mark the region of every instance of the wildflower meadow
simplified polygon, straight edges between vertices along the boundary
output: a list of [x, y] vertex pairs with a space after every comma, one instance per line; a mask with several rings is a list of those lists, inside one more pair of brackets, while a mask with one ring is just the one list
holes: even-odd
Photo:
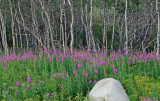
[[6, 58], [1, 51], [0, 56], [0, 100], [3, 101], [90, 101], [88, 96], [89, 92], [98, 81], [105, 78], [114, 78], [120, 81], [125, 90], [129, 97], [130, 101], [160, 101], [160, 56], [158, 56], [152, 52], [147, 53], [135, 52], [130, 52], [127, 54], [119, 49], [118, 51], [114, 51], [110, 53], [103, 51], [94, 52], [80, 51], [75, 50], [71, 52], [66, 52], [64, 53], [56, 50], [47, 52], [46, 50], [42, 49], [39, 51], [33, 52], [29, 52], [24, 48], [16, 49], [16, 54], [13, 54], [11, 49], [10, 51], [10, 55]]

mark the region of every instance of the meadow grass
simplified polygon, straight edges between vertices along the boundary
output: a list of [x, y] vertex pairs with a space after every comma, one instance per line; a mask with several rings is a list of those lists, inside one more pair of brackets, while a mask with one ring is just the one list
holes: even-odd
[[158, 101], [160, 98], [160, 57], [155, 55], [154, 53], [141, 53], [139, 52], [126, 54], [124, 51], [123, 55], [120, 50], [113, 52], [109, 54], [106, 52], [94, 52], [78, 51], [68, 52], [64, 53], [56, 51], [49, 51], [50, 55], [48, 55], [46, 50], [41, 49], [41, 51], [37, 51], [36, 53], [26, 52], [25, 49], [18, 49], [15, 54], [10, 53], [9, 57], [5, 57], [1, 52], [0, 61], [0, 91], [1, 89], [0, 96], [0, 100], [5, 101], [40, 101], [44, 100], [45, 101], [87, 101], [89, 100], [88, 96], [89, 92], [93, 87], [95, 83], [102, 79], [110, 77], [114, 78], [120, 81], [125, 90], [129, 97], [130, 101]]

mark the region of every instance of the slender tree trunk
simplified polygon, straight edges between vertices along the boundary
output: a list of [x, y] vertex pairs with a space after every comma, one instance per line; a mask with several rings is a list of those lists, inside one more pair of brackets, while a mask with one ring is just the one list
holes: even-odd
[[[106, 50], [108, 53], [108, 46], [107, 43], [108, 45], [108, 41], [107, 37], [108, 39], [107, 35], [107, 31], [108, 27], [107, 28], [108, 23], [107, 20], [109, 13], [106, 14], [106, 27], [105, 25], [106, 29], [106, 37], [105, 41], [106, 39], [105, 44]], [[107, 12], [107, 8], [106, 11]]]
[[71, 40], [70, 47], [72, 53], [74, 47], [73, 44], [74, 46], [74, 41], [73, 28], [74, 18], [73, 11], [73, 7], [70, 1], [71, 0], [68, 0], [69, 6], [70, 6], [71, 14], [72, 18], [70, 19], [72, 19], [70, 27], [71, 36]]
[[[21, 12], [20, 5], [20, 1], [18, 0], [18, 7], [20, 15], [22, 20], [22, 21], [24, 27], [25, 25], [24, 19]], [[28, 51], [29, 41], [26, 31], [25, 27], [24, 28], [24, 32], [26, 40], [27, 48]], [[18, 22], [18, 24], [19, 24], [19, 23]]]
[[65, 47], [63, 48], [67, 49], [67, 39], [68, 41], [67, 34], [67, 25], [66, 12], [66, 0], [64, 0], [64, 23], [65, 29], [64, 27], [65, 39]]
[[[87, 26], [84, 21], [83, 17], [84, 15], [82, 3], [82, 0], [81, 1], [81, 10], [82, 14], [81, 12], [81, 18], [82, 24], [83, 24], [85, 28], [86, 38], [86, 46], [90, 45], [88, 43], [88, 31]], [[84, 6], [87, 6], [87, 2], [86, 5]]]
[[[1, 7], [0, 10], [0, 18], [1, 26], [1, 30], [2, 44], [4, 48], [6, 58], [7, 57], [9, 52], [8, 51], [8, 46], [6, 32], [5, 21], [2, 14]], [[1, 2], [1, 1], [0, 0], [0, 2]]]
[[47, 20], [45, 19], [44, 14], [44, 12], [46, 16], [46, 11], [43, 9], [45, 9], [41, 0], [39, 0], [40, 4], [41, 4], [42, 12], [42, 18], [44, 22], [45, 26], [45, 33], [43, 34], [46, 34], [47, 38], [46, 36], [44, 40], [46, 41], [43, 43], [47, 43], [45, 45], [49, 51], [50, 49], [50, 36], [48, 26]]
[[[37, 36], [39, 37], [39, 36], [38, 33], [39, 35], [38, 26], [37, 22], [38, 23], [37, 21], [36, 12], [35, 4], [33, 0], [31, 0], [31, 13], [32, 17], [33, 25], [32, 24], [34, 31], [35, 31]], [[33, 37], [33, 42], [35, 50], [38, 49], [38, 44], [39, 44], [37, 40], [34, 38]]]
[[[20, 25], [19, 24], [18, 22], [18, 29], [20, 37], [20, 43], [21, 49], [23, 47], [22, 40], [22, 35], [20, 34], [22, 34]], [[17, 46], [18, 48], [18, 44], [17, 33], [16, 35], [17, 42]]]
[[105, 25], [106, 29], [106, 37], [105, 41], [106, 39], [105, 44], [106, 50], [108, 53], [108, 47], [107, 43], [108, 45], [107, 34], [107, 24], [108, 24], [106, 20], [106, 27]]
[[90, 14], [90, 40], [92, 43], [93, 50], [96, 50], [95, 46], [95, 42], [93, 36], [92, 26], [93, 20], [93, 4], [92, 6], [93, 1], [91, 0], [90, 1], [90, 5], [91, 9]]
[[[18, 48], [19, 45], [18, 44], [19, 41], [18, 41], [19, 39], [18, 39], [18, 31], [19, 31], [19, 34], [20, 34], [20, 31], [19, 31], [20, 30], [20, 27], [18, 23], [18, 29], [15, 29], [15, 33], [16, 33], [15, 40], [16, 40], [16, 46]], [[17, 30], [19, 30], [17, 31]], [[21, 40], [20, 40], [21, 41]]]
[[158, 4], [159, 3], [158, 0], [156, 0], [156, 9], [158, 17], [158, 21], [157, 30], [158, 28], [157, 35], [157, 57], [159, 54], [159, 43], [160, 31], [160, 17], [159, 13]]
[[115, 33], [115, 20], [116, 12], [117, 0], [116, 0], [116, 4], [114, 6], [114, 13], [113, 26], [113, 32], [112, 30], [113, 34], [112, 32], [112, 38], [111, 49], [113, 52], [113, 45]]
[[[14, 30], [15, 36], [15, 44], [18, 49], [19, 43], [18, 44], [19, 41], [20, 39], [20, 45], [22, 48], [22, 42], [21, 29], [18, 22], [17, 29], [16, 27], [16, 21], [15, 20], [17, 16], [18, 18], [17, 9], [15, 6], [16, 5], [12, 5], [12, 12], [14, 8], [13, 18], [14, 20], [15, 25], [14, 23], [15, 27], [14, 28], [15, 32]], [[18, 34], [20, 37], [20, 38], [18, 41]], [[14, 1], [12, 2], [14, 3]], [[19, 35], [18, 33], [19, 31]]]
[[122, 38], [123, 39], [122, 37], [123, 35], [122, 36], [123, 31], [123, 27], [124, 23], [123, 20], [124, 16], [122, 16], [122, 21], [119, 23], [121, 23], [120, 32], [120, 41], [121, 49], [125, 48], [123, 46]]
[[125, 48], [127, 55], [128, 53], [128, 31], [127, 18], [127, 12], [128, 4], [128, 0], [126, 0], [125, 11], [125, 33], [126, 37]]
[[45, 26], [45, 33], [43, 34], [47, 34], [44, 36], [48, 36], [44, 38], [44, 43], [48, 50], [50, 49], [50, 42], [49, 37], [49, 33], [47, 25], [47, 22], [44, 17], [44, 11], [42, 11], [42, 18], [44, 22]]
[[63, 47], [63, 51], [65, 54], [65, 46], [64, 33], [63, 20], [63, 16], [64, 4], [63, 4], [61, 5], [60, 6], [60, 10], [61, 14], [60, 19], [60, 24], [61, 22], [60, 26], [62, 38]]
[[12, 26], [12, 34], [13, 46], [13, 52], [15, 55], [15, 24], [14, 19], [13, 8], [11, 0], [9, 0], [10, 6], [11, 15], [12, 19], [11, 28]]
[[[135, 34], [131, 35], [131, 41], [130, 45], [131, 47], [131, 51], [133, 48], [133, 43], [134, 35]], [[132, 21], [134, 21], [134, 15], [135, 17], [134, 12], [132, 16]], [[131, 27], [134, 31], [134, 25], [133, 25]]]
[[52, 49], [56, 50], [55, 49], [53, 37], [53, 33], [54, 34], [52, 29], [50, 16], [49, 13], [49, 9], [47, 5], [47, 12], [46, 10], [47, 13], [46, 14], [47, 16], [49, 29], [51, 38], [51, 43]]
[[86, 17], [86, 39], [88, 44], [86, 45], [88, 46], [87, 49], [89, 52], [91, 44], [90, 39], [89, 33], [89, 29], [88, 16], [88, 0], [87, 1], [85, 5], [86, 14], [85, 19]]
[[[107, 33], [106, 28], [107, 24], [106, 23], [106, 2], [103, 0], [103, 5], [104, 3], [103, 8], [104, 15], [103, 20], [103, 45], [105, 45], [106, 41], [106, 35], [107, 37], [106, 33], [107, 35], [106, 31]], [[107, 51], [107, 46], [106, 49]]]
[[[18, 28], [15, 27], [15, 44], [18, 49], [19, 43], [18, 35], [21, 35], [20, 36], [20, 42], [21, 48], [22, 46], [21, 41], [22, 43], [21, 34], [21, 30], [19, 29], [21, 29], [19, 25], [19, 22], [17, 26]], [[14, 17], [14, 21], [17, 16], [18, 18], [17, 10], [13, 4], [14, 11], [15, 11], [14, 15], [13, 19]], [[16, 25], [15, 24], [15, 26], [16, 26]], [[19, 31], [19, 34], [18, 33]]]

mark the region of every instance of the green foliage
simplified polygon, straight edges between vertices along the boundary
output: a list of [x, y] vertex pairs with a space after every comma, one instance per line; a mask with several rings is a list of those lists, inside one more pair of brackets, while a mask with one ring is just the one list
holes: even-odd
[[137, 6], [140, 4], [140, 0], [131, 0], [131, 2]]
[[[11, 61], [6, 64], [1, 61], [0, 64], [2, 66], [0, 72], [0, 90], [1, 88], [0, 96], [0, 100], [4, 101], [13, 100], [37, 101], [60, 100], [65, 100], [69, 101], [74, 100], [86, 101], [89, 91], [93, 88], [94, 84], [94, 80], [98, 81], [104, 78], [109, 77], [115, 78], [121, 82], [131, 101], [136, 101], [141, 100], [148, 99], [148, 97], [158, 99], [160, 98], [160, 68], [157, 68], [160, 66], [160, 62], [158, 61], [144, 62], [140, 62], [134, 65], [129, 65], [128, 62], [130, 60], [130, 56], [126, 56], [118, 55], [116, 60], [109, 62], [112, 64], [108, 64], [108, 59], [100, 57], [105, 60], [105, 65], [101, 65], [101, 63], [97, 63], [95, 67], [94, 62], [90, 62], [89, 60], [82, 62], [81, 59], [71, 55], [64, 58], [65, 59], [54, 56], [49, 57], [41, 52], [37, 52], [37, 57], [33, 59], [31, 54], [29, 59], [23, 60], [24, 59], [17, 60], [17, 58], [13, 61]], [[117, 73], [114, 73], [112, 65], [119, 70]], [[18, 80], [22, 84], [19, 86], [15, 85]], [[31, 82], [27, 82], [27, 77], [31, 77]], [[98, 74], [94, 73], [96, 68], [98, 70]], [[86, 72], [88, 73], [88, 77], [84, 77]], [[97, 57], [91, 56], [89, 57], [93, 59]], [[76, 71], [76, 75], [73, 74], [74, 69]], [[78, 66], [81, 62], [81, 66], [79, 69]], [[93, 83], [88, 83], [90, 79]], [[25, 87], [30, 84], [30, 88]], [[21, 51], [19, 53], [27, 54]], [[3, 69], [6, 65], [7, 69]], [[78, 53], [83, 54], [83, 51]], [[78, 61], [74, 61], [75, 58]], [[56, 55], [61, 56], [62, 54]], [[51, 96], [52, 92], [54, 94]], [[65, 75], [68, 74], [68, 76]], [[110, 58], [112, 57], [107, 57]]]
[[102, 24], [96, 23], [94, 23], [93, 26], [93, 34], [96, 38], [100, 40], [100, 42], [103, 42], [103, 37], [100, 36], [103, 36], [102, 32], [103, 28], [102, 30]]
[[[114, 49], [118, 50], [120, 45], [119, 42], [120, 44], [119, 37], [119, 31], [117, 30], [119, 30], [117, 26], [115, 24], [115, 28], [114, 39], [113, 45]], [[112, 39], [113, 31], [113, 24], [109, 25], [107, 27], [107, 33], [108, 43], [108, 47], [107, 47], [110, 51]]]

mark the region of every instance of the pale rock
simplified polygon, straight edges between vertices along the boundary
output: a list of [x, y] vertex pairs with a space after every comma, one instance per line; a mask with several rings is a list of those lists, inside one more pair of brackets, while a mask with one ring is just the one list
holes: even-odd
[[89, 95], [90, 100], [93, 101], [129, 101], [128, 95], [127, 95], [120, 82], [119, 81], [112, 78], [105, 78], [107, 79], [103, 79], [97, 82], [90, 92]]

